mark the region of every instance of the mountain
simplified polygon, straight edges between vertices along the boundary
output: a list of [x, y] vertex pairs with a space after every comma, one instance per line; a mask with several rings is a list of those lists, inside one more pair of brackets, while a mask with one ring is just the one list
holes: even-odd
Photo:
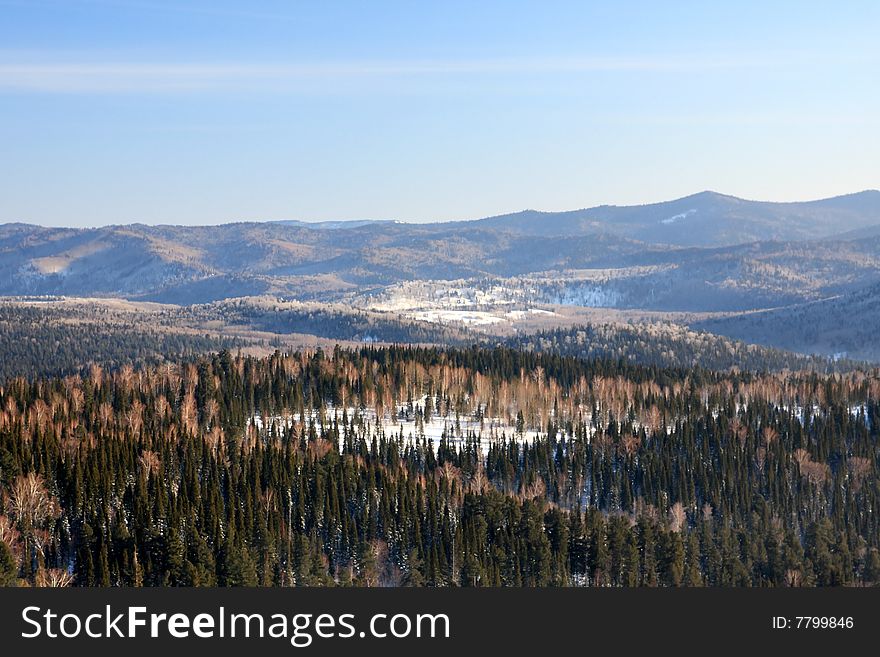
[[187, 303], [267, 293], [295, 296], [335, 294], [365, 286], [385, 285], [404, 280], [514, 274], [563, 267], [610, 266], [629, 255], [645, 251], [645, 245], [612, 236], [575, 237], [560, 245], [560, 238], [538, 239], [475, 226], [456, 227], [387, 223], [375, 223], [325, 229], [286, 223], [242, 223], [213, 226], [111, 226], [93, 229], [47, 228], [17, 224], [0, 226], [0, 295], [62, 294], [80, 296], [115, 296]]
[[391, 223], [396, 223], [392, 220], [354, 220], [309, 222], [297, 220], [282, 220], [273, 223], [320, 230], [337, 230], [355, 228], [371, 225], [390, 222]]
[[119, 225], [91, 229], [49, 228], [18, 223], [0, 225], [0, 295], [62, 295], [82, 297], [112, 297], [186, 305], [247, 296], [270, 295], [307, 301], [356, 303], [369, 308], [370, 299], [407, 282], [434, 281], [436, 290], [458, 284], [481, 292], [468, 302], [477, 305], [512, 297], [534, 303], [593, 306], [672, 312], [745, 312], [815, 302], [880, 283], [880, 191], [867, 191], [823, 200], [793, 203], [758, 203], [708, 191], [668, 202], [629, 207], [605, 206], [559, 213], [525, 212], [462, 222], [415, 224], [390, 221], [230, 223], [215, 226]]
[[805, 203], [758, 203], [707, 192], [665, 203], [625, 208], [608, 206], [565, 213], [524, 213], [457, 223], [414, 224], [380, 221], [307, 224], [303, 222], [239, 223], [210, 226], [111, 226], [93, 229], [46, 228], [21, 224], [0, 225], [0, 295], [61, 294], [80, 296], [116, 296], [186, 304], [267, 293], [314, 298], [410, 280], [524, 275], [536, 272], [593, 269], [620, 269], [612, 286], [623, 307], [647, 307], [663, 310], [735, 310], [790, 304], [837, 294], [874, 282], [880, 249], [877, 239], [859, 235], [857, 240], [814, 241], [845, 230], [858, 231], [880, 224], [880, 191]]
[[538, 212], [533, 210], [483, 219], [475, 223], [483, 226], [529, 235], [584, 235], [600, 232], [649, 243], [659, 243], [678, 246], [718, 247], [765, 240], [792, 241], [830, 237], [836, 233], [863, 228], [880, 223], [880, 190], [870, 190], [862, 192], [814, 201], [781, 203], [746, 200], [709, 191], [666, 202], [635, 206], [603, 206], [566, 212]]

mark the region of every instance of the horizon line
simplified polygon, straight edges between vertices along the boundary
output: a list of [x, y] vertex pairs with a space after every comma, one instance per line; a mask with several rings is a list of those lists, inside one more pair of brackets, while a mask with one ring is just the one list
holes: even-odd
[[465, 223], [511, 216], [528, 212], [534, 212], [540, 214], [564, 214], [612, 207], [617, 208], [633, 208], [672, 203], [703, 195], [714, 195], [751, 203], [778, 204], [800, 204], [813, 203], [873, 193], [880, 194], [880, 188], [868, 188], [857, 191], [816, 198], [793, 200], [765, 200], [740, 197], [708, 189], [683, 196], [665, 200], [642, 203], [620, 204], [607, 203], [564, 210], [540, 210], [529, 208], [472, 218], [419, 221], [401, 219], [373, 219], [369, 218], [353, 219], [269, 219], [265, 220], [253, 219], [234, 219], [212, 223], [175, 223], [160, 221], [154, 223], [136, 220], [125, 223], [111, 223], [83, 226], [59, 225], [17, 220], [0, 221], [0, 227], [19, 226], [76, 230], [95, 230], [103, 228], [120, 228], [136, 226], [163, 227], [215, 227], [242, 224], [276, 224], [293, 223], [318, 225], [323, 224], [350, 223], [391, 223], [417, 226], [427, 225]]

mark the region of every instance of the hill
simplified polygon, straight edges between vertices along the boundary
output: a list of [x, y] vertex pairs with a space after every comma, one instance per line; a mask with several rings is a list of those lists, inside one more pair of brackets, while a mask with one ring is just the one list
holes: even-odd
[[[670, 201], [630, 207], [604, 206], [566, 212], [523, 212], [462, 222], [411, 224], [394, 221], [242, 222], [212, 226], [118, 225], [89, 229], [53, 228], [16, 223], [0, 225], [0, 296], [58, 296], [120, 299], [187, 306], [258, 297], [332, 306], [373, 315], [328, 338], [361, 340], [377, 322], [404, 322], [403, 335], [440, 335], [444, 324], [497, 323], [518, 313], [552, 312], [553, 306], [603, 308], [689, 315], [685, 321], [693, 328], [785, 350], [872, 359], [880, 357], [866, 341], [865, 331], [878, 325], [872, 301], [880, 282], [880, 192], [872, 190], [816, 201], [776, 203], [745, 200], [709, 191]], [[320, 321], [297, 320], [288, 330], [320, 330]], [[416, 330], [412, 323], [433, 324]]]
[[707, 191], [671, 201], [637, 206], [615, 206], [607, 205], [574, 211], [550, 213], [529, 211], [483, 219], [478, 224], [529, 235], [580, 235], [603, 232], [638, 241], [683, 246], [714, 247], [769, 240], [792, 241], [830, 237], [837, 232], [859, 229], [880, 222], [880, 191], [869, 190], [858, 193], [813, 201], [780, 203], [745, 200], [732, 196]]
[[[686, 299], [725, 299], [724, 281], [732, 281], [749, 290], [752, 305], [733, 300], [709, 307], [684, 307], [675, 298], [653, 307], [668, 309], [738, 309], [782, 305], [835, 294], [875, 281], [880, 238], [823, 241], [842, 231], [859, 231], [880, 223], [880, 192], [870, 191], [826, 200], [800, 203], [763, 203], [707, 192], [665, 203], [628, 207], [607, 206], [562, 213], [528, 212], [465, 222], [416, 224], [383, 221], [238, 223], [213, 226], [110, 226], [92, 229], [49, 228], [20, 224], [0, 225], [0, 295], [64, 294], [74, 296], [107, 296], [187, 304], [269, 293], [304, 299], [335, 299], [350, 291], [419, 279], [434, 280], [486, 276], [507, 277], [545, 271], [655, 266], [676, 272], [671, 280], [650, 279], [650, 288], [680, 288], [681, 280], [708, 282], [709, 295], [687, 290]], [[635, 296], [629, 305], [644, 306], [646, 301]]]
[[692, 323], [692, 327], [752, 343], [758, 343], [805, 353], [824, 354], [833, 357], [880, 361], [880, 342], [876, 339], [880, 329], [880, 285], [874, 285], [853, 292], [809, 303], [796, 304], [788, 307], [709, 319]]

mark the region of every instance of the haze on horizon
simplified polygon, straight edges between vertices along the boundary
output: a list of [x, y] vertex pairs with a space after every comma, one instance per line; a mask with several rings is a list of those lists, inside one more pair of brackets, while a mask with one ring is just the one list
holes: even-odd
[[85, 226], [132, 223], [213, 224], [233, 221], [388, 219], [419, 222], [478, 218], [531, 208], [545, 211], [658, 202], [708, 189], [748, 199], [780, 201], [809, 200], [880, 188], [880, 44], [880, 6], [872, 1], [748, 3], [714, 6], [693, 2], [568, 3], [449, 2], [430, 7], [399, 2], [298, 6], [280, 2], [251, 3], [154, 0], [0, 0], [0, 222]]
[[13, 224], [37, 226], [48, 228], [100, 229], [142, 225], [157, 227], [207, 227], [240, 224], [284, 223], [320, 226], [327, 225], [334, 228], [355, 227], [366, 224], [391, 223], [420, 226], [468, 223], [481, 220], [514, 217], [522, 214], [535, 213], [549, 217], [605, 208], [618, 208], [625, 209], [649, 206], [663, 207], [705, 195], [730, 198], [748, 203], [771, 204], [809, 204], [815, 202], [826, 202], [842, 198], [852, 199], [870, 194], [880, 194], [880, 190], [871, 189], [856, 191], [831, 197], [777, 200], [761, 199], [747, 199], [725, 194], [712, 190], [705, 190], [677, 198], [653, 200], [642, 203], [626, 204], [602, 203], [589, 207], [547, 211], [540, 208], [525, 208], [515, 211], [457, 218], [424, 220], [363, 218], [359, 219], [254, 219], [248, 218], [198, 222], [169, 222], [163, 221], [149, 222], [137, 221], [74, 225], [62, 222], [50, 223], [42, 222], [0, 221], [0, 227]]

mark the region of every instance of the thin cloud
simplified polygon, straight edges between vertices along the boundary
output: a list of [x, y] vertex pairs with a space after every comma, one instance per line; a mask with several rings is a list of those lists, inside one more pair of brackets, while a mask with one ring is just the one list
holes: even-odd
[[289, 64], [264, 63], [232, 64], [123, 62], [109, 63], [51, 61], [0, 63], [0, 91], [57, 93], [96, 92], [141, 92], [150, 93], [247, 89], [267, 89], [296, 90], [298, 84], [317, 82], [330, 85], [336, 82], [375, 78], [497, 75], [501, 76], [569, 74], [608, 72], [657, 73], [693, 73], [767, 66], [769, 60], [784, 63], [781, 58], [755, 57], [732, 59], [692, 56], [679, 58], [633, 57], [507, 58], [462, 60], [316, 62]]
[[288, 13], [269, 12], [239, 7], [225, 7], [210, 3], [200, 5], [183, 3], [178, 1], [160, 2], [145, 0], [79, 0], [75, 2], [71, 0], [0, 0], [0, 6], [21, 7], [19, 8], [48, 10], [63, 9], [69, 11], [90, 11], [93, 7], [116, 9], [126, 11], [185, 15], [210, 16], [225, 18], [239, 18], [261, 20], [286, 21], [295, 20], [295, 15]]

